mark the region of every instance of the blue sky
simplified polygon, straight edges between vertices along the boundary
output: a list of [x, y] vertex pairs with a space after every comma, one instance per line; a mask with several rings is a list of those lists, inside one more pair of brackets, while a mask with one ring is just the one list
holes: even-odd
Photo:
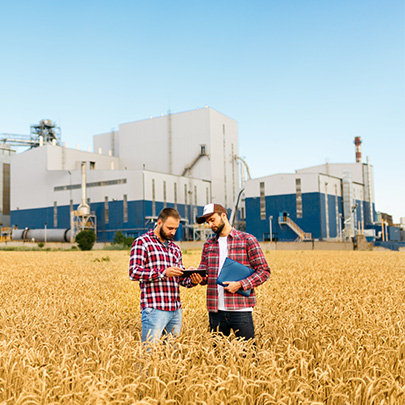
[[375, 171], [376, 209], [393, 214], [396, 221], [405, 216], [405, 61], [404, 0], [332, 0], [204, 1], [75, 1], [15, 1], [0, 1], [0, 133], [28, 134], [31, 125], [45, 118], [56, 121], [62, 128], [62, 139], [70, 146], [87, 150], [92, 144], [92, 135], [118, 128], [120, 123], [198, 108], [208, 105], [239, 122], [240, 155], [245, 158], [254, 178], [325, 163], [354, 162], [354, 136], [362, 137], [363, 161], [368, 155]]

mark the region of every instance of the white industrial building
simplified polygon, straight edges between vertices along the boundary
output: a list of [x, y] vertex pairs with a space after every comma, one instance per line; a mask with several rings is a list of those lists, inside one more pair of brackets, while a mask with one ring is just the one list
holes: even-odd
[[[88, 204], [96, 220], [97, 236], [100, 241], [111, 241], [118, 229], [129, 236], [137, 236], [149, 228], [162, 208], [166, 206], [176, 207], [182, 216], [181, 229], [177, 236], [182, 239], [191, 239], [196, 216], [200, 214], [204, 205], [212, 201], [220, 203], [228, 208], [232, 207], [239, 190], [238, 137], [238, 127], [235, 121], [209, 107], [120, 125], [119, 130], [94, 136], [94, 153], [72, 149], [52, 143], [46, 143], [12, 157], [11, 192], [11, 223], [19, 228], [46, 229], [62, 229], [71, 227], [71, 212], [75, 212], [82, 203]], [[86, 201], [83, 201], [81, 167], [84, 162], [86, 169]]]
[[11, 149], [7, 144], [3, 143], [0, 146], [0, 211], [0, 227], [5, 228], [10, 226], [10, 164], [11, 156], [15, 154], [15, 150]]
[[226, 208], [232, 208], [239, 186], [238, 163], [234, 157], [238, 155], [238, 129], [237, 122], [210, 108], [205, 108], [138, 121], [119, 125], [119, 130], [95, 136], [93, 142], [95, 152], [109, 154], [120, 158], [120, 168], [131, 170], [147, 170], [179, 176], [189, 177], [211, 181], [212, 193], [212, 199], [217, 202], [221, 202]]
[[373, 168], [369, 163], [357, 163], [327, 164], [298, 170], [294, 173], [278, 174], [250, 180], [246, 184], [246, 229], [260, 240], [276, 239], [281, 241], [308, 240], [349, 240], [357, 234], [364, 234], [368, 236], [374, 236], [375, 210]]

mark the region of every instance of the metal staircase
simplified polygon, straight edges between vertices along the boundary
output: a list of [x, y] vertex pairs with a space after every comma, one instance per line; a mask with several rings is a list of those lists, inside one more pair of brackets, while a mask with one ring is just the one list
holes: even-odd
[[304, 232], [295, 222], [291, 220], [288, 216], [280, 214], [278, 218], [278, 221], [279, 225], [286, 225], [290, 227], [298, 236], [297, 241], [301, 241], [312, 240], [312, 234], [310, 233]]

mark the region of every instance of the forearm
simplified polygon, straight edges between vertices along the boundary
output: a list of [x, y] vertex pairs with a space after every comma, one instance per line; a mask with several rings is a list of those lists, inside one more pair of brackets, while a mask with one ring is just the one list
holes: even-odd
[[258, 287], [260, 285], [264, 283], [270, 276], [270, 271], [265, 270], [267, 269], [259, 268], [261, 269], [256, 269], [254, 273], [249, 277], [243, 280], [240, 280], [241, 285], [243, 290], [247, 290]]
[[156, 280], [165, 276], [165, 270], [164, 268], [158, 269], [157, 268], [151, 269], [146, 269], [142, 266], [136, 265], [132, 265], [134, 266], [130, 266], [129, 272], [129, 276], [130, 280], [144, 282]]

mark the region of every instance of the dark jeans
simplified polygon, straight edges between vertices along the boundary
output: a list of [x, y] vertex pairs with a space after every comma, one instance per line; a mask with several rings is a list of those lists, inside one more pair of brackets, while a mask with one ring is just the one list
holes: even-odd
[[255, 336], [253, 320], [252, 316], [252, 312], [244, 312], [222, 311], [216, 312], [209, 312], [209, 320], [211, 332], [222, 332], [225, 336], [229, 336], [232, 329], [237, 337], [241, 337], [247, 340], [250, 339], [254, 339]]

